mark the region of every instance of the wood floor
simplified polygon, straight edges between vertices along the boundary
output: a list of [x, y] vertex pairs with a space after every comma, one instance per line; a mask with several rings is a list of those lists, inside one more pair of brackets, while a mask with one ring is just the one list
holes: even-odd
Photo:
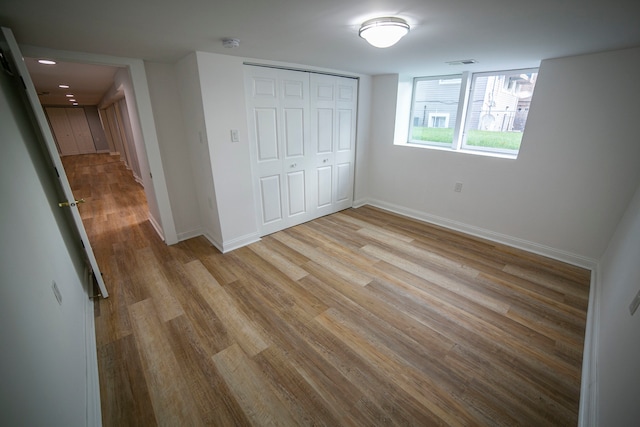
[[590, 272], [552, 260], [446, 230], [369, 207], [348, 210], [265, 237], [260, 242], [223, 255], [201, 237], [169, 247], [162, 243], [147, 220], [144, 193], [117, 159], [108, 155], [87, 155], [63, 159], [76, 196], [88, 200], [80, 209], [112, 297], [96, 303], [96, 325], [103, 421], [105, 426], [294, 425], [358, 426], [405, 425], [569, 426], [577, 425], [582, 355]]

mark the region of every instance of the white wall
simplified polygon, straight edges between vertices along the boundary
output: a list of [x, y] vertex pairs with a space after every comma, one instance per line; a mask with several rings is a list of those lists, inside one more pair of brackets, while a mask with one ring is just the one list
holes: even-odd
[[202, 234], [201, 224], [189, 152], [186, 129], [183, 114], [176, 68], [173, 64], [145, 62], [145, 66], [161, 155], [163, 163], [171, 207], [179, 241]]
[[[81, 281], [83, 267], [73, 243], [75, 239], [69, 233], [63, 209], [58, 209], [50, 163], [46, 163], [19, 95], [22, 89], [19, 84], [10, 84], [6, 73], [0, 73], [2, 88], [0, 96], [0, 139], [3, 151], [0, 157], [0, 192], [4, 201], [0, 206], [0, 339], [2, 348], [0, 355], [0, 425], [49, 426], [87, 426], [88, 399], [87, 374], [92, 362], [97, 373], [96, 361], [87, 360], [87, 346], [95, 346], [95, 341], [89, 343], [85, 334], [86, 314], [92, 317], [92, 307]], [[62, 295], [62, 304], [58, 305], [52, 289], [54, 280]]]
[[121, 68], [114, 76], [114, 86], [124, 92], [127, 105], [127, 111], [133, 135], [133, 143], [135, 151], [135, 155], [138, 162], [139, 175], [142, 180], [145, 190], [149, 212], [149, 219], [156, 230], [164, 240], [165, 238], [163, 227], [160, 214], [158, 202], [151, 173], [147, 150], [142, 130], [142, 125], [140, 121], [133, 84], [130, 74], [130, 70], [126, 68]]
[[[258, 240], [256, 213], [253, 193], [244, 88], [244, 61], [260, 62], [278, 66], [287, 66], [298, 69], [314, 70], [314, 68], [297, 65], [252, 60], [224, 55], [197, 52], [180, 61], [178, 67], [185, 109], [187, 131], [194, 133], [204, 123], [205, 129], [198, 130], [208, 143], [208, 152], [213, 185], [206, 183], [205, 165], [194, 167], [203, 178], [195, 178], [196, 186], [205, 186], [198, 197], [201, 202], [207, 203], [205, 192], [213, 193], [215, 197], [212, 210], [219, 222], [220, 238], [211, 239], [220, 250], [227, 251]], [[369, 101], [371, 82], [369, 76], [360, 76], [360, 98], [358, 120], [356, 177], [356, 198], [365, 193], [366, 183], [366, 145], [369, 134]], [[195, 134], [188, 138], [200, 163], [207, 153]], [[231, 142], [231, 129], [239, 130], [239, 142]], [[201, 101], [201, 112], [196, 106]], [[193, 70], [195, 60], [198, 70]], [[199, 78], [199, 88], [194, 80]]]
[[[258, 240], [253, 194], [244, 87], [243, 58], [224, 55], [197, 52], [197, 61], [200, 80], [206, 130], [209, 145], [210, 159], [222, 236], [221, 246], [224, 251]], [[239, 142], [231, 142], [231, 129], [239, 130]]]
[[[640, 65], [640, 48], [620, 51], [543, 61], [518, 160], [513, 160], [427, 149], [393, 145], [398, 76], [378, 76], [374, 78], [369, 184], [369, 198], [373, 203], [408, 214], [580, 264], [590, 266], [600, 258], [640, 178], [640, 146], [637, 142], [637, 119], [640, 115], [636, 70]], [[464, 183], [461, 194], [453, 191], [455, 182]]]
[[202, 94], [196, 54], [191, 53], [177, 63], [175, 67], [178, 80], [181, 107], [185, 127], [186, 143], [191, 165], [191, 171], [183, 170], [183, 174], [191, 173], [194, 182], [195, 198], [191, 206], [197, 209], [201, 231], [210, 240], [221, 250], [222, 236], [218, 208], [211, 167], [209, 146], [207, 142], [207, 136], [202, 99]]
[[354, 190], [354, 206], [358, 206], [363, 203], [369, 192], [368, 187], [369, 164], [370, 146], [369, 142], [371, 137], [370, 130], [371, 132], [370, 120], [372, 108], [372, 78], [369, 76], [360, 76], [358, 86], [358, 105], [356, 139], [355, 177]]
[[628, 306], [640, 288], [640, 186], [639, 186], [623, 218], [619, 223], [599, 266], [599, 286], [600, 290], [599, 313], [599, 324], [597, 341], [597, 376], [598, 382], [597, 395], [599, 399], [597, 407], [598, 421], [592, 425], [625, 427], [637, 426], [640, 421], [640, 369], [637, 365], [640, 361], [640, 310], [631, 317]]

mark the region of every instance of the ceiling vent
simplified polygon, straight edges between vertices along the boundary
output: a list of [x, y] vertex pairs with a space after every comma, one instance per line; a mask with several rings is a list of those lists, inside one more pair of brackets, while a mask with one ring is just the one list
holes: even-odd
[[240, 45], [240, 41], [239, 39], [231, 38], [226, 38], [222, 40], [222, 43], [225, 48], [235, 48], [239, 46]]
[[467, 59], [463, 60], [451, 61], [446, 62], [447, 64], [452, 65], [469, 65], [473, 64], [478, 63], [478, 61], [473, 59]]

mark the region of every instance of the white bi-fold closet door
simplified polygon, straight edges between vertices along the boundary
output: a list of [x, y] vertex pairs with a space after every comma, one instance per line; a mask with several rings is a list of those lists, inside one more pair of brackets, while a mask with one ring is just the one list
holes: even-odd
[[258, 218], [260, 235], [266, 235], [352, 206], [354, 173], [357, 95], [357, 80], [352, 78], [255, 66], [246, 66], [246, 92], [256, 212]]

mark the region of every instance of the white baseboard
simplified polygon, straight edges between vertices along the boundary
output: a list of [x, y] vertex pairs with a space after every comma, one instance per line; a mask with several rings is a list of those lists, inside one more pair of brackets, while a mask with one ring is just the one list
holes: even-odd
[[577, 266], [592, 270], [597, 266], [597, 260], [550, 247], [522, 239], [494, 232], [489, 230], [441, 217], [374, 199], [370, 199], [363, 202], [359, 200], [360, 206], [366, 204], [436, 225], [485, 239], [519, 249], [534, 253]]
[[155, 230], [162, 240], [163, 241], [165, 241], [165, 236], [164, 238], [163, 230], [159, 223], [153, 217], [153, 216], [149, 214], [148, 218], [151, 224]]
[[85, 321], [86, 371], [86, 425], [99, 427], [102, 426], [100, 393], [96, 338], [95, 330], [94, 303], [89, 297], [93, 291], [93, 279], [92, 274], [87, 267], [85, 274], [85, 284], [87, 292], [87, 298], [84, 311]]
[[222, 252], [226, 253], [250, 244], [260, 241], [260, 236], [256, 233], [252, 233], [233, 239], [229, 241], [223, 241], [223, 248]]
[[257, 233], [251, 233], [228, 241], [224, 241], [220, 242], [212, 236], [206, 232], [202, 234], [222, 253], [227, 253], [240, 248], [256, 242], [261, 240]]
[[199, 228], [192, 230], [178, 233], [177, 236], [179, 242], [203, 235], [204, 234], [201, 228]]
[[597, 426], [598, 418], [598, 394], [597, 355], [600, 320], [599, 319], [601, 295], [600, 288], [602, 283], [600, 273], [600, 268], [596, 267], [592, 272], [585, 335], [581, 379], [581, 390], [579, 408], [579, 414], [578, 427], [593, 427]]

